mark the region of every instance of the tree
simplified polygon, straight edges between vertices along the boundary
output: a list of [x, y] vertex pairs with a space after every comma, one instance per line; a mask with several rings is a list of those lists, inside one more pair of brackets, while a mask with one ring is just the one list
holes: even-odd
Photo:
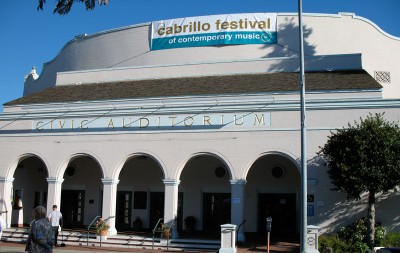
[[[92, 10], [95, 8], [96, 2], [100, 5], [107, 5], [109, 1], [110, 0], [56, 0], [58, 1], [56, 6], [53, 11], [53, 13], [57, 13], [60, 15], [65, 15], [69, 13], [72, 7], [72, 6], [75, 2], [84, 3], [86, 8], [86, 10]], [[39, 1], [37, 9], [39, 10], [43, 10], [43, 7], [46, 2], [46, 0], [39, 0]]]
[[384, 121], [383, 114], [378, 113], [374, 117], [370, 114], [365, 120], [361, 119], [361, 123], [355, 122], [354, 126], [348, 124], [348, 128], [338, 129], [336, 133], [331, 133], [326, 144], [320, 148], [318, 154], [323, 156], [328, 166], [328, 174], [332, 182], [337, 188], [336, 190], [344, 192], [349, 200], [360, 200], [363, 193], [368, 194], [368, 207], [367, 211], [368, 229], [368, 246], [372, 248], [375, 242], [374, 234], [375, 232], [375, 209], [376, 195], [379, 193], [385, 193], [396, 188], [400, 183], [400, 131], [398, 123]]

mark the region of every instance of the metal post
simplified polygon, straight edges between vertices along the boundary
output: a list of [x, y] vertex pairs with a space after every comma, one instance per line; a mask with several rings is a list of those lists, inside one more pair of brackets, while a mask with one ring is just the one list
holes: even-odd
[[301, 203], [301, 216], [300, 247], [302, 253], [306, 252], [307, 223], [307, 170], [306, 147], [306, 119], [305, 96], [305, 81], [304, 58], [303, 30], [302, 17], [302, 0], [298, 0], [298, 9], [299, 31], [299, 38], [300, 60], [300, 84], [301, 120], [301, 184], [301, 194], [302, 198]]
[[267, 239], [267, 253], [269, 253], [270, 249], [270, 233], [272, 229], [272, 219], [271, 217], [267, 217], [266, 219], [266, 223]]

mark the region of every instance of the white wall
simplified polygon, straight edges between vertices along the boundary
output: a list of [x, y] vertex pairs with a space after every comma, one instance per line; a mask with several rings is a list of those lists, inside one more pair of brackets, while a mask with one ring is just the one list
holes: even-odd
[[[57, 56], [51, 61], [45, 64], [43, 71], [37, 80], [29, 79], [25, 84], [24, 94], [35, 92], [47, 87], [56, 85], [57, 73], [76, 71], [83, 71], [103, 69], [148, 67], [164, 65], [176, 65], [211, 62], [233, 62], [246, 60], [269, 59], [280, 57], [292, 57], [298, 55], [298, 39], [297, 18], [295, 14], [283, 14], [278, 14], [278, 43], [270, 45], [240, 45], [187, 48], [153, 51], [149, 51], [149, 25], [130, 26], [91, 35], [76, 38], [67, 43]], [[348, 54], [362, 54], [362, 67], [368, 71], [371, 76], [375, 77], [375, 71], [390, 72], [391, 83], [384, 83], [384, 98], [400, 97], [400, 77], [396, 70], [400, 60], [400, 39], [387, 34], [370, 21], [352, 14], [343, 13], [338, 15], [326, 14], [305, 14], [303, 19], [304, 25], [305, 52], [306, 56]], [[219, 69], [226, 74], [236, 73], [244, 70], [227, 68], [222, 64]], [[279, 64], [272, 68], [268, 72], [285, 71], [285, 66]], [[178, 70], [171, 72], [163, 72], [171, 76], [179, 77], [184, 73]], [[138, 79], [134, 74], [127, 79]]]

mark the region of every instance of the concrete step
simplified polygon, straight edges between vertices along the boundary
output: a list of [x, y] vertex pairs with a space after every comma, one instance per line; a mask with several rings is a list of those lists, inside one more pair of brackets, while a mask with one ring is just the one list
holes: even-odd
[[[63, 243], [67, 245], [82, 246], [96, 246], [122, 248], [130, 248], [172, 250], [176, 250], [183, 251], [187, 250], [218, 251], [220, 247], [220, 240], [181, 239], [164, 239], [155, 236], [153, 240], [153, 235], [148, 233], [132, 234], [119, 234], [111, 236], [101, 237], [94, 233], [81, 230], [64, 230], [59, 233], [58, 240], [58, 244]], [[4, 229], [2, 238], [0, 239], [3, 241], [18, 243], [26, 243], [29, 232], [29, 228], [10, 228], [8, 229]]]

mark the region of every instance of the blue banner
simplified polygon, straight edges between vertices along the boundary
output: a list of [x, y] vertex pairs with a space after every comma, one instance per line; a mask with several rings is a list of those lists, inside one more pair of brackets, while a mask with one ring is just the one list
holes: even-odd
[[157, 50], [177, 48], [221, 45], [254, 44], [273, 44], [277, 43], [276, 19], [276, 13], [258, 13], [256, 14], [242, 14], [220, 15], [197, 17], [152, 22], [152, 31], [151, 50]]

